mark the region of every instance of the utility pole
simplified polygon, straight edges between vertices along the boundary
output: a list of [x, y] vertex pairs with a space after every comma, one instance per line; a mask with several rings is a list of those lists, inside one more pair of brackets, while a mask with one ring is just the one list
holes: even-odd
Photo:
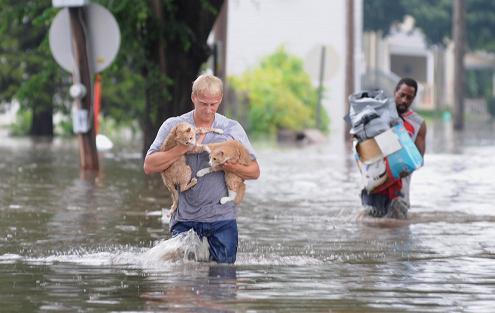
[[318, 97], [315, 116], [316, 114], [316, 128], [320, 130], [321, 124], [321, 111], [323, 91], [323, 85], [325, 73], [325, 67], [326, 47], [322, 45], [320, 60], [320, 69], [319, 78], [318, 93]]
[[[345, 115], [349, 112], [350, 108], [350, 104], [348, 101], [348, 96], [354, 93], [355, 86], [354, 83], [354, 44], [354, 0], [346, 0], [346, 47], [345, 88]], [[344, 137], [346, 141], [350, 140], [350, 125], [347, 123], [345, 123], [344, 132]]]
[[465, 28], [465, 0], [454, 0], [453, 5], [453, 27], [454, 49], [454, 124], [454, 130], [462, 130], [464, 127], [464, 94], [465, 96], [464, 87], [465, 83], [464, 82], [465, 71], [464, 66]]
[[85, 29], [87, 29], [85, 22], [84, 7], [69, 7], [70, 26], [72, 35], [72, 42], [74, 61], [73, 82], [75, 87], [78, 84], [82, 85], [87, 92], [83, 92], [74, 98], [76, 110], [77, 114], [82, 117], [82, 121], [81, 125], [82, 130], [78, 132], [78, 136], [80, 155], [80, 170], [91, 170], [98, 171], [99, 167], [95, 136], [96, 138], [95, 130], [92, 126], [93, 111], [92, 106], [92, 88], [91, 75], [88, 58], [87, 49], [88, 40], [86, 37]]
[[227, 37], [228, 9], [228, 5], [229, 1], [225, 0], [223, 4], [219, 14], [217, 17], [213, 30], [217, 53], [217, 63], [213, 70], [215, 75], [221, 79], [225, 81], [226, 71], [226, 59]]
[[93, 92], [92, 75], [100, 72], [109, 66], [114, 60], [120, 45], [120, 30], [114, 17], [105, 7], [87, 0], [52, 0], [53, 7], [62, 8], [52, 21], [49, 32], [49, 41], [50, 49], [55, 60], [62, 68], [73, 74], [73, 84], [68, 91], [73, 99], [73, 131], [77, 135], [79, 144], [80, 164], [81, 175], [92, 174], [87, 171], [99, 171], [99, 165], [96, 141], [96, 123], [93, 116], [98, 113], [98, 107], [95, 112], [93, 100], [93, 94], [99, 96], [100, 88]]
[[[213, 56], [213, 74], [218, 77], [223, 81], [224, 85], [224, 95], [228, 94], [230, 93], [228, 83], [226, 79], [226, 66], [227, 38], [228, 14], [228, 7], [229, 1], [225, 0], [217, 17], [215, 24], [213, 28], [214, 39]], [[233, 104], [230, 102], [225, 103], [219, 107], [219, 113], [224, 113], [227, 108], [226, 105], [230, 106]], [[234, 112], [234, 117], [237, 112], [237, 108], [232, 108]]]

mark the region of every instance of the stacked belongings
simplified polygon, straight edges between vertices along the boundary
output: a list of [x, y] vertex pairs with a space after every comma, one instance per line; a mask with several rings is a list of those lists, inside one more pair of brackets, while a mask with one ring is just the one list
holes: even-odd
[[394, 101], [385, 97], [382, 90], [374, 90], [370, 91], [361, 91], [349, 96], [350, 108], [348, 119], [351, 125], [350, 132], [354, 139], [354, 155], [361, 173], [363, 185], [367, 192], [378, 192], [388, 187], [397, 180], [411, 173], [423, 165], [423, 159], [417, 148], [405, 129], [397, 112]]

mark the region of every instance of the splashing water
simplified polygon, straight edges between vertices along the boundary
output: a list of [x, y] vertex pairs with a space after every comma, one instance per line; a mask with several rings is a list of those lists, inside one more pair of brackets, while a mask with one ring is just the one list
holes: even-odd
[[30, 264], [54, 264], [60, 262], [94, 266], [123, 265], [137, 266], [144, 269], [149, 268], [161, 268], [166, 265], [185, 263], [202, 262], [208, 262], [210, 256], [209, 249], [209, 245], [206, 237], [200, 238], [193, 229], [166, 240], [161, 240], [153, 247], [149, 249], [145, 249], [141, 248], [134, 251], [126, 251], [122, 250], [118, 251], [94, 252], [86, 251], [82, 253], [73, 253], [52, 255], [41, 257], [32, 257], [9, 253], [0, 255], [0, 264], [13, 264], [20, 261]]
[[176, 262], [180, 261], [189, 262], [189, 261], [204, 262], [209, 261], [209, 245], [206, 237], [200, 238], [192, 229], [167, 240], [158, 241], [158, 244], [142, 255], [143, 266], [148, 267], [152, 267], [156, 265], [161, 265], [165, 262]]

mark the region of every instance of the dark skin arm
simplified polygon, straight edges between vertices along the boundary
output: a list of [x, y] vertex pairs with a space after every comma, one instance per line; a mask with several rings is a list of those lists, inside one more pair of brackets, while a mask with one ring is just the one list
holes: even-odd
[[421, 125], [416, 138], [415, 143], [415, 144], [419, 151], [422, 157], [423, 156], [424, 157], [425, 150], [426, 134], [427, 131], [425, 122], [424, 121]]

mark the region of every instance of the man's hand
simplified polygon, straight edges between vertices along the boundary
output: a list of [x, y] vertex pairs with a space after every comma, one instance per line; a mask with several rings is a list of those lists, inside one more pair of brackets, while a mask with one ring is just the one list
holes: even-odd
[[411, 173], [406, 171], [402, 171], [399, 173], [399, 177], [402, 178], [404, 178], [410, 175]]
[[236, 172], [236, 169], [240, 168], [238, 163], [236, 163], [227, 162], [221, 165], [221, 169], [227, 171], [232, 172]]
[[167, 151], [158, 151], [146, 156], [144, 162], [144, 172], [148, 175], [152, 173], [157, 173], [161, 172], [165, 170], [174, 162], [187, 152], [190, 148], [190, 146], [182, 145], [178, 145]]

